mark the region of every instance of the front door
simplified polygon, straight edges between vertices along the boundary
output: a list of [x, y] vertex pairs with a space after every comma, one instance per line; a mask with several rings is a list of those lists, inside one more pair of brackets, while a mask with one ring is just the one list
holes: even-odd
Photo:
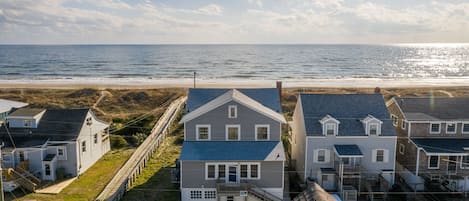
[[238, 183], [239, 176], [238, 173], [238, 165], [229, 165], [228, 168], [228, 181], [226, 182], [231, 183]]
[[450, 175], [452, 175], [456, 174], [457, 165], [456, 160], [457, 162], [457, 157], [455, 156], [449, 156], [448, 161], [447, 169], [447, 173]]

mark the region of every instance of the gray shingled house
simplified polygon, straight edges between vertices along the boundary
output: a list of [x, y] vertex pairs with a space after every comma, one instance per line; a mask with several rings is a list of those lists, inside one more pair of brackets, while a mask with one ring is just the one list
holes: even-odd
[[58, 176], [76, 176], [81, 174], [89, 168], [103, 155], [110, 150], [110, 143], [108, 130], [109, 124], [96, 118], [90, 109], [41, 109], [21, 108], [9, 114], [7, 118], [7, 126], [0, 126], [0, 138], [3, 144], [2, 150], [3, 162], [3, 168], [10, 168], [14, 171], [22, 171], [26, 170], [36, 177], [41, 180], [56, 180]]
[[398, 130], [399, 139], [397, 159], [400, 175], [409, 185], [416, 190], [425, 190], [424, 182], [441, 185], [441, 189], [454, 192], [465, 192], [469, 191], [469, 97], [462, 98], [422, 97], [398, 97], [390, 100], [387, 105], [390, 112], [391, 112], [394, 125]]
[[354, 200], [362, 192], [386, 192], [394, 182], [395, 163], [396, 132], [393, 126], [383, 98], [381, 94], [299, 94], [291, 125], [292, 131], [291, 141], [292, 151], [292, 162], [300, 176], [305, 181], [309, 180], [318, 182], [324, 189], [342, 193], [343, 200]]
[[184, 141], [180, 158], [180, 184], [182, 200], [221, 200], [225, 201], [244, 200], [282, 200], [284, 185], [284, 165], [285, 157], [283, 145], [280, 139], [281, 127], [285, 120], [281, 112], [279, 93], [278, 89], [189, 89], [186, 112], [180, 123], [184, 123]]

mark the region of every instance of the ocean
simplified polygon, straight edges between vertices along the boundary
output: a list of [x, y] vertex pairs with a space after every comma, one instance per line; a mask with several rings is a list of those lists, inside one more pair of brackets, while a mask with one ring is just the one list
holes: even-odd
[[400, 80], [413, 79], [434, 79], [469, 78], [469, 44], [398, 44], [394, 45], [0, 45], [0, 80], [51, 80], [74, 79], [78, 80], [95, 79], [132, 79], [139, 80], [192, 78], [194, 71], [199, 79], [236, 80], [303, 80], [326, 79], [372, 78]]

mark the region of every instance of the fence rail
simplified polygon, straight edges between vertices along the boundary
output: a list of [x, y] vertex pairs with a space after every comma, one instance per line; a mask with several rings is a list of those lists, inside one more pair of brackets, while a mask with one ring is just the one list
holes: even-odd
[[99, 195], [96, 199], [96, 201], [116, 201], [120, 200], [129, 187], [134, 183], [138, 175], [139, 175], [150, 159], [152, 155], [159, 146], [168, 133], [168, 130], [173, 121], [176, 119], [177, 115], [186, 101], [186, 97], [182, 97], [172, 102], [153, 128], [150, 135], [145, 140], [137, 149]]

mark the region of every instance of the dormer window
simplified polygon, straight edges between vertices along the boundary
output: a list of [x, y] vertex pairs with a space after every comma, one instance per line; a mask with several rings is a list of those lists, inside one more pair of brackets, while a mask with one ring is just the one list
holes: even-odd
[[456, 123], [447, 123], [446, 126], [446, 133], [449, 134], [455, 134], [456, 132]]
[[334, 118], [329, 115], [326, 115], [324, 118], [319, 121], [322, 124], [323, 128], [323, 135], [329, 135], [327, 136], [337, 135], [338, 133], [338, 126], [340, 122]]
[[383, 122], [380, 120], [371, 115], [368, 115], [367, 117], [362, 120], [361, 120], [365, 129], [366, 134], [369, 135], [380, 135], [381, 133], [381, 126]]
[[374, 123], [372, 124], [370, 124], [369, 129], [369, 134], [372, 135], [377, 135], [378, 133], [378, 124]]
[[237, 106], [235, 105], [230, 105], [228, 108], [228, 117], [231, 118], [237, 118]]
[[327, 123], [326, 126], [326, 135], [336, 135], [335, 131], [336, 125], [335, 123]]

